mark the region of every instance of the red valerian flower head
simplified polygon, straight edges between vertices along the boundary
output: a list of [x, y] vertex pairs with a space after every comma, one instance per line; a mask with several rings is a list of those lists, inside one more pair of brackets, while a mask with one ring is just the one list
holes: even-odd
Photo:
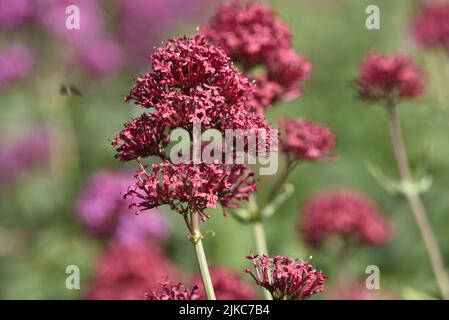
[[326, 238], [333, 234], [344, 236], [353, 236], [362, 244], [372, 246], [379, 246], [386, 242], [390, 236], [390, 231], [386, 219], [383, 217], [374, 201], [365, 195], [355, 191], [347, 190], [331, 191], [321, 192], [313, 196], [304, 204], [298, 226], [308, 244], [315, 247], [321, 246]]
[[99, 260], [95, 267], [93, 277], [87, 292], [87, 299], [96, 300], [142, 300], [146, 292], [150, 289], [156, 288], [164, 278], [176, 278], [178, 275], [176, 270], [164, 253], [157, 245], [150, 242], [129, 244], [113, 242]]
[[283, 48], [272, 51], [268, 56], [267, 54], [266, 63], [269, 79], [281, 85], [283, 89], [283, 99], [287, 101], [302, 95], [303, 93], [301, 87], [302, 84], [309, 79], [312, 67], [311, 63], [306, 59], [300, 56], [291, 48]]
[[262, 255], [248, 256], [247, 259], [252, 260], [255, 270], [254, 274], [249, 268], [245, 271], [250, 274], [254, 279], [257, 285], [262, 286], [270, 292], [273, 298], [277, 300], [284, 299], [304, 299], [316, 294], [324, 291], [324, 287], [325, 275], [317, 270], [306, 261], [302, 261], [280, 256], [269, 257], [267, 254]]
[[384, 56], [372, 51], [365, 58], [360, 67], [360, 77], [354, 81], [356, 88], [361, 99], [371, 101], [379, 101], [383, 102], [390, 101], [397, 99], [413, 98], [419, 96], [423, 93], [425, 85], [425, 78], [423, 72], [415, 65], [411, 59], [401, 54], [395, 54], [388, 56]]
[[[258, 297], [253, 287], [242, 279], [240, 275], [231, 269], [223, 267], [212, 267], [210, 270], [212, 282], [216, 296], [218, 300], [256, 300]], [[206, 299], [206, 295], [203, 286], [199, 284], [199, 293], [200, 299]], [[191, 282], [195, 284], [197, 283], [202, 284], [201, 277], [198, 273]]]
[[131, 197], [131, 207], [135, 207], [142, 211], [168, 204], [175, 211], [184, 215], [190, 213], [197, 212], [203, 221], [209, 217], [203, 211], [207, 208], [215, 208], [219, 203], [224, 208], [231, 208], [240, 206], [235, 201], [248, 200], [250, 192], [255, 191], [255, 180], [252, 174], [245, 165], [235, 165], [203, 164], [182, 164], [176, 165], [168, 161], [152, 165], [152, 172], [148, 173], [144, 167], [136, 174], [137, 183], [129, 189], [125, 197]]
[[199, 287], [195, 285], [192, 289], [188, 290], [181, 282], [175, 285], [170, 285], [169, 281], [166, 281], [162, 283], [161, 282], [162, 288], [161, 292], [151, 291], [145, 293], [145, 300], [199, 300], [198, 288]]
[[137, 105], [155, 110], [148, 115], [155, 118], [169, 128], [183, 128], [188, 130], [192, 128], [193, 123], [201, 123], [206, 130], [212, 128], [223, 132], [227, 129], [247, 129], [270, 128], [264, 117], [251, 111], [246, 102], [254, 89], [250, 81], [240, 73], [231, 64], [224, 51], [209, 43], [207, 39], [197, 34], [192, 40], [186, 37], [171, 40], [163, 47], [157, 49], [150, 57], [153, 71], [138, 79], [125, 100], [128, 101], [133, 100]]
[[281, 85], [273, 81], [269, 80], [266, 74], [256, 76], [252, 78], [255, 86], [255, 89], [252, 95], [250, 95], [248, 103], [254, 111], [261, 113], [265, 110], [273, 106], [281, 98], [284, 91]]
[[300, 119], [295, 119], [281, 118], [279, 121], [281, 128], [280, 145], [280, 149], [292, 158], [295, 159], [305, 161], [312, 161], [325, 159], [328, 155], [329, 151], [335, 147], [336, 143], [334, 134], [327, 128], [306, 120]]
[[441, 47], [449, 52], [449, 3], [443, 1], [442, 3], [426, 4], [422, 7], [420, 11], [413, 21], [411, 26], [412, 32], [417, 42], [424, 46], [433, 47]]
[[168, 144], [170, 140], [166, 128], [163, 123], [148, 114], [144, 113], [138, 118], [129, 123], [125, 124], [124, 128], [116, 137], [112, 142], [112, 146], [117, 148], [115, 157], [123, 161], [127, 161], [150, 156], [157, 156], [164, 157], [165, 153], [164, 149]]
[[252, 2], [246, 3], [238, 1], [233, 1], [229, 4], [221, 5], [207, 26], [203, 28], [202, 32], [215, 43], [224, 49], [234, 62], [241, 63], [246, 70], [263, 62], [267, 54], [273, 50], [280, 48], [291, 46], [291, 33], [287, 25], [283, 22], [276, 18], [276, 15], [270, 7], [264, 4]]

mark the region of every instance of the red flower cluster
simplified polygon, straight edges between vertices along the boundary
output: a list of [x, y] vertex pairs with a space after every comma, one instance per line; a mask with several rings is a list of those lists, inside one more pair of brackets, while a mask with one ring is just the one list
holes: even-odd
[[424, 46], [434, 47], [441, 47], [449, 52], [449, 3], [438, 3], [434, 4], [427, 4], [421, 8], [421, 10], [412, 23], [412, 31], [417, 41]]
[[131, 197], [131, 206], [136, 207], [141, 211], [154, 208], [163, 205], [169, 205], [172, 209], [181, 214], [197, 212], [203, 221], [209, 217], [203, 212], [207, 208], [214, 208], [219, 202], [223, 208], [230, 208], [239, 206], [234, 201], [248, 200], [249, 193], [255, 191], [255, 180], [245, 165], [232, 165], [228, 166], [216, 164], [183, 164], [175, 165], [169, 162], [165, 162], [152, 165], [152, 172], [148, 173], [144, 167], [136, 174], [137, 184], [128, 190], [126, 197]]
[[252, 68], [262, 65], [266, 68], [266, 75], [253, 77], [256, 85], [256, 90], [250, 100], [253, 110], [262, 111], [271, 106], [280, 99], [291, 99], [303, 93], [299, 86], [310, 76], [311, 64], [305, 59], [296, 54], [292, 49], [291, 33], [287, 25], [276, 17], [275, 12], [268, 6], [264, 4], [253, 2], [244, 3], [237, 0], [225, 5], [221, 5], [212, 19], [202, 30], [205, 35], [226, 51], [233, 61], [241, 65], [248, 74]]
[[[216, 296], [218, 300], [257, 300], [257, 295], [253, 287], [242, 279], [239, 274], [232, 270], [227, 268], [221, 267], [212, 267], [210, 270], [213, 285]], [[206, 297], [203, 286], [201, 284], [199, 287], [199, 293], [200, 299], [206, 299]], [[202, 283], [200, 275], [198, 274], [193, 279], [192, 283]]]
[[150, 57], [153, 71], [138, 79], [125, 101], [133, 101], [141, 107], [155, 109], [147, 116], [154, 118], [170, 128], [184, 128], [190, 131], [193, 123], [201, 123], [205, 129], [213, 128], [224, 132], [225, 129], [270, 129], [263, 116], [251, 112], [246, 102], [248, 97], [254, 90], [250, 81], [242, 75], [230, 64], [229, 59], [223, 51], [209, 43], [207, 39], [197, 34], [192, 40], [186, 37], [171, 40], [163, 47], [156, 50]]
[[270, 257], [265, 254], [258, 256], [248, 256], [247, 258], [253, 262], [255, 274], [248, 268], [246, 272], [250, 274], [254, 279], [257, 285], [262, 286], [269, 291], [274, 299], [304, 299], [316, 294], [324, 291], [324, 282], [326, 277], [315, 269], [308, 262], [296, 260], [290, 258], [279, 256]]
[[120, 132], [112, 142], [112, 146], [116, 147], [116, 153], [115, 158], [121, 159], [123, 161], [127, 161], [139, 158], [140, 157], [156, 156], [165, 157], [165, 148], [169, 142], [169, 135], [164, 124], [148, 114], [143, 113], [140, 117], [125, 125], [124, 129]]
[[354, 83], [361, 99], [372, 101], [391, 101], [398, 98], [413, 98], [423, 94], [425, 83], [425, 78], [423, 72], [415, 65], [411, 59], [401, 54], [396, 54], [389, 56], [384, 56], [372, 51], [367, 55], [362, 64], [360, 70], [360, 78], [355, 80]]
[[140, 300], [144, 298], [144, 294], [150, 288], [155, 288], [162, 279], [167, 277], [172, 278], [176, 278], [177, 272], [167, 258], [162, 250], [154, 244], [146, 242], [142, 244], [125, 245], [114, 241], [100, 259], [95, 268], [92, 281], [88, 290], [87, 295], [87, 299], [99, 300], [120, 299], [118, 300], [134, 299]]
[[329, 235], [334, 234], [345, 236], [355, 236], [362, 244], [374, 246], [380, 245], [387, 241], [390, 235], [390, 231], [386, 219], [382, 216], [373, 200], [358, 192], [346, 190], [338, 190], [318, 193], [306, 202], [302, 210], [302, 215], [298, 226], [308, 244], [312, 246], [320, 246]]
[[191, 290], [188, 290], [181, 282], [176, 285], [172, 285], [167, 281], [161, 284], [162, 288], [161, 292], [151, 291], [145, 293], [145, 300], [199, 300], [199, 294], [197, 293], [198, 289], [198, 286], [194, 286]]
[[281, 128], [280, 145], [280, 149], [292, 158], [304, 161], [311, 161], [324, 159], [328, 155], [329, 151], [335, 147], [336, 143], [334, 134], [327, 128], [306, 120], [300, 119], [292, 120], [294, 119], [281, 118], [279, 121]]

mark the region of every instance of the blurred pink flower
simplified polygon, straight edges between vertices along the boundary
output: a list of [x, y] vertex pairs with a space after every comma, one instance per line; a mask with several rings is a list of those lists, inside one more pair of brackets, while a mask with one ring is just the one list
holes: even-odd
[[0, 27], [17, 27], [25, 23], [32, 13], [32, 0], [16, 0], [10, 1], [6, 0], [2, 0], [0, 3]]
[[160, 286], [160, 282], [167, 278], [177, 278], [177, 271], [168, 259], [162, 249], [150, 242], [143, 243], [127, 244], [112, 242], [97, 262], [93, 271], [92, 279], [86, 294], [86, 298], [92, 300], [144, 300], [146, 291], [155, 289]]
[[440, 3], [424, 4], [412, 22], [411, 30], [417, 42], [424, 46], [435, 47], [441, 47], [449, 52], [449, 2], [442, 2]]
[[357, 90], [360, 98], [364, 100], [377, 101], [389, 101], [400, 98], [413, 98], [419, 96], [423, 93], [425, 85], [425, 77], [423, 73], [414, 63], [411, 59], [401, 54], [395, 54], [388, 56], [381, 55], [375, 52], [371, 52], [365, 58], [360, 67], [360, 77], [354, 81]]
[[338, 190], [321, 192], [314, 195], [305, 203], [302, 209], [302, 214], [299, 220], [298, 228], [303, 235], [306, 242], [312, 246], [321, 246], [326, 238], [331, 235], [352, 236], [362, 244], [372, 246], [378, 246], [383, 244], [389, 239], [391, 232], [387, 221], [380, 212], [375, 202], [367, 196], [356, 191], [348, 190]]
[[199, 300], [199, 296], [197, 292], [198, 290], [198, 286], [194, 286], [191, 290], [189, 290], [183, 286], [181, 282], [176, 285], [172, 285], [167, 281], [162, 283], [162, 292], [150, 291], [145, 294], [145, 300]]
[[32, 53], [29, 48], [22, 44], [16, 43], [4, 48], [0, 51], [0, 90], [8, 86], [17, 81], [25, 79], [30, 75], [33, 69], [34, 61]]
[[76, 213], [94, 235], [109, 238], [114, 238], [119, 241], [129, 243], [144, 242], [150, 238], [164, 239], [170, 234], [170, 224], [166, 217], [160, 214], [156, 210], [143, 214], [136, 215], [129, 208], [129, 202], [123, 199], [123, 195], [132, 181], [132, 174], [128, 172], [100, 171], [91, 177], [85, 191], [78, 198], [75, 205]]
[[293, 159], [304, 161], [313, 161], [326, 159], [330, 151], [335, 147], [336, 143], [334, 134], [327, 128], [307, 120], [299, 119], [280, 118], [279, 121], [281, 129], [280, 142], [280, 150]]
[[274, 299], [278, 300], [287, 299], [306, 299], [313, 295], [324, 291], [324, 287], [325, 275], [317, 270], [306, 261], [302, 261], [280, 256], [269, 257], [268, 255], [248, 256], [247, 259], [253, 261], [254, 272], [249, 268], [245, 271], [250, 274], [258, 285], [263, 287], [269, 291]]
[[[210, 270], [212, 281], [215, 293], [218, 300], [256, 300], [258, 297], [253, 287], [245, 281], [242, 278], [238, 273], [228, 268], [222, 267], [211, 267]], [[206, 299], [206, 297], [200, 274], [197, 274], [190, 283], [197, 284], [199, 288], [199, 292], [198, 293], [201, 300]]]

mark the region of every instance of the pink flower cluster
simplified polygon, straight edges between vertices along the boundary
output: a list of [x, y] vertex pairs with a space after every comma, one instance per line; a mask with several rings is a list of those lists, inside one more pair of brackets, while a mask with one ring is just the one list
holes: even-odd
[[270, 257], [265, 254], [257, 256], [248, 256], [247, 258], [252, 261], [255, 269], [254, 273], [249, 268], [245, 271], [250, 274], [258, 285], [263, 287], [269, 291], [274, 299], [304, 299], [316, 294], [324, 291], [324, 286], [325, 276], [306, 261], [300, 261], [281, 256]]
[[415, 65], [411, 59], [401, 54], [394, 54], [390, 56], [384, 56], [376, 52], [371, 52], [366, 57], [362, 63], [360, 70], [360, 77], [354, 81], [356, 88], [361, 99], [372, 101], [390, 102], [400, 98], [413, 98], [422, 94], [425, 86], [424, 75], [422, 71]]
[[151, 209], [163, 205], [169, 205], [171, 209], [183, 215], [190, 213], [197, 212], [203, 221], [209, 216], [203, 211], [207, 208], [215, 208], [219, 203], [224, 208], [232, 208], [239, 205], [235, 202], [241, 200], [248, 200], [249, 193], [255, 191], [255, 181], [252, 173], [248, 173], [247, 167], [243, 165], [232, 165], [228, 166], [215, 164], [184, 164], [174, 165], [168, 161], [158, 164], [152, 164], [152, 172], [148, 173], [144, 167], [136, 173], [137, 184], [128, 190], [126, 197], [131, 198], [131, 206], [136, 207], [141, 211]]
[[286, 118], [281, 118], [279, 121], [281, 128], [280, 145], [280, 149], [292, 159], [304, 161], [312, 161], [326, 159], [330, 151], [335, 147], [336, 143], [334, 134], [327, 128], [319, 125], [307, 120], [299, 119], [294, 120]]
[[95, 267], [90, 285], [86, 293], [87, 299], [96, 300], [142, 300], [149, 289], [157, 288], [160, 282], [167, 278], [177, 278], [177, 272], [164, 253], [159, 247], [151, 243], [136, 243], [132, 245], [115, 242], [112, 242], [107, 250], [100, 258]]
[[13, 44], [9, 46], [4, 48], [0, 52], [0, 90], [7, 87], [13, 83], [22, 80], [26, 79], [31, 73], [33, 68], [34, 62], [33, 56], [31, 50], [23, 44]]
[[168, 221], [165, 217], [158, 214], [157, 210], [148, 214], [142, 215], [135, 215], [129, 208], [129, 202], [123, 199], [123, 195], [132, 181], [129, 171], [118, 172], [112, 171], [100, 171], [91, 177], [85, 190], [78, 198], [75, 205], [75, 211], [80, 218], [94, 235], [102, 237], [115, 239], [121, 242], [131, 243], [144, 242], [149, 239], [159, 239], [166, 238], [170, 232], [170, 226]]
[[181, 283], [175, 285], [171, 285], [167, 280], [161, 284], [162, 288], [161, 292], [150, 291], [145, 294], [145, 300], [199, 300], [198, 286], [194, 286], [190, 291]]
[[250, 103], [255, 110], [262, 111], [271, 106], [280, 99], [288, 100], [302, 94], [301, 84], [308, 79], [311, 69], [311, 64], [304, 58], [296, 54], [292, 48], [291, 33], [287, 25], [276, 17], [276, 15], [270, 7], [264, 4], [253, 2], [246, 3], [236, 0], [229, 4], [221, 5], [209, 23], [202, 29], [203, 33], [215, 43], [225, 50], [227, 54], [231, 57], [232, 61], [241, 65], [245, 72], [249, 74], [253, 68], [262, 65], [266, 68], [266, 74], [261, 76], [251, 76], [255, 81], [256, 89], [251, 99]]
[[19, 26], [26, 22], [28, 18], [32, 15], [32, 3], [31, 5], [32, 0], [18, 0], [14, 1], [0, 1], [0, 27], [6, 27], [10, 28]]
[[449, 3], [443, 1], [442, 3], [426, 4], [422, 7], [420, 11], [412, 23], [411, 29], [417, 42], [424, 46], [433, 47], [441, 47], [449, 52]]
[[361, 243], [366, 245], [375, 246], [381, 245], [387, 241], [390, 235], [390, 230], [388, 226], [387, 220], [383, 217], [374, 201], [359, 192], [348, 190], [339, 190], [335, 191], [320, 192], [314, 195], [304, 204], [298, 226], [303, 235], [306, 242], [312, 246], [321, 246], [326, 238], [332, 235], [349, 236], [353, 236]]
[[[218, 300], [256, 300], [258, 297], [253, 287], [242, 279], [240, 275], [231, 269], [223, 267], [212, 267], [210, 270], [212, 281], [215, 293]], [[200, 299], [206, 299], [206, 295], [202, 284], [201, 277], [198, 273], [191, 282], [199, 285], [199, 290], [198, 294]]]

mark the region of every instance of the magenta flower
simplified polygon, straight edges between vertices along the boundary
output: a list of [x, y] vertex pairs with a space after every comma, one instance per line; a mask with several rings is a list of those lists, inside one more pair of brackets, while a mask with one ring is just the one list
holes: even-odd
[[92, 279], [86, 294], [86, 299], [97, 300], [142, 300], [149, 289], [157, 288], [162, 280], [166, 278], [175, 278], [178, 276], [175, 268], [168, 259], [162, 250], [154, 244], [150, 243], [136, 243], [132, 245], [115, 242], [112, 242], [105, 253], [101, 256], [94, 269]]
[[159, 164], [152, 164], [152, 172], [148, 173], [144, 167], [136, 174], [137, 183], [128, 190], [126, 197], [131, 199], [131, 207], [135, 207], [142, 211], [158, 207], [162, 205], [169, 205], [171, 209], [183, 215], [190, 213], [197, 212], [203, 221], [209, 216], [203, 211], [207, 208], [215, 208], [219, 203], [224, 208], [231, 208], [239, 206], [235, 201], [248, 200], [249, 193], [255, 191], [255, 181], [252, 173], [248, 173], [247, 167], [243, 165], [230, 165], [230, 166], [214, 164], [185, 164], [175, 165], [169, 162], [164, 162]]
[[[253, 287], [242, 279], [240, 275], [231, 269], [223, 267], [212, 267], [210, 269], [212, 281], [215, 293], [218, 300], [256, 300], [258, 297]], [[206, 297], [203, 286], [199, 285], [199, 295], [200, 299], [205, 299]], [[198, 273], [191, 282], [195, 284], [201, 283], [201, 277]]]
[[264, 128], [268, 130], [269, 126], [262, 115], [250, 112], [250, 107], [246, 104], [247, 98], [253, 91], [253, 87], [248, 79], [243, 76], [230, 64], [229, 59], [223, 51], [212, 45], [203, 37], [197, 35], [192, 40], [186, 37], [169, 41], [165, 47], [159, 48], [150, 57], [152, 64], [153, 73], [149, 73], [138, 79], [125, 101], [132, 100], [138, 105], [144, 108], [154, 108], [156, 112], [148, 114], [171, 128], [180, 128], [191, 129], [193, 123], [201, 123], [204, 128], [213, 128], [223, 131], [227, 129], [253, 129]]
[[419, 44], [428, 47], [441, 47], [449, 52], [449, 3], [445, 2], [440, 3], [425, 4], [417, 15], [412, 23], [412, 33]]
[[0, 26], [5, 27], [17, 27], [21, 25], [27, 21], [30, 17], [32, 13], [32, 7], [31, 0], [17, 0], [13, 1], [0, 1]]
[[165, 125], [160, 121], [149, 115], [144, 113], [140, 117], [125, 125], [124, 129], [116, 137], [112, 142], [112, 146], [116, 147], [116, 153], [115, 157], [123, 161], [127, 161], [150, 156], [158, 156], [165, 159], [165, 148], [169, 142], [169, 135], [167, 134]]
[[181, 282], [176, 285], [170, 285], [169, 281], [166, 281], [161, 284], [162, 288], [161, 292], [151, 291], [145, 293], [145, 300], [199, 300], [199, 294], [197, 293], [198, 289], [198, 286], [194, 286], [192, 289], [188, 290]]
[[375, 52], [371, 52], [365, 58], [360, 68], [360, 77], [354, 81], [356, 88], [361, 99], [372, 101], [393, 101], [396, 99], [417, 97], [423, 93], [425, 85], [425, 78], [423, 72], [415, 65], [411, 59], [401, 54], [396, 54], [389, 56], [383, 56]]
[[327, 128], [306, 120], [300, 119], [295, 119], [281, 118], [279, 121], [281, 127], [280, 146], [281, 151], [287, 154], [292, 159], [304, 161], [313, 161], [326, 159], [329, 153], [336, 145], [334, 134]]
[[29, 48], [22, 44], [14, 44], [4, 48], [0, 52], [0, 90], [8, 86], [17, 81], [23, 80], [27, 78], [31, 73], [33, 68], [33, 56]]
[[[16, 139], [9, 137], [7, 142], [2, 141], [0, 148], [0, 185], [10, 183], [14, 180], [27, 175], [32, 169], [49, 161], [49, 137], [43, 128], [36, 128], [34, 129], [30, 129]], [[2, 137], [6, 140], [4, 134]]]
[[302, 209], [302, 214], [298, 226], [303, 235], [306, 242], [312, 246], [321, 246], [326, 238], [332, 235], [338, 235], [348, 237], [354, 237], [362, 244], [372, 246], [378, 246], [384, 244], [389, 238], [391, 233], [387, 221], [380, 212], [374, 201], [365, 195], [355, 191], [347, 190], [332, 191], [322, 192], [312, 196], [304, 205]]
[[243, 65], [244, 69], [248, 69], [258, 64], [263, 63], [267, 55], [272, 51], [281, 48], [287, 48], [291, 46], [291, 33], [287, 25], [277, 18], [275, 14], [270, 7], [264, 4], [252, 2], [246, 3], [239, 1], [233, 1], [229, 4], [221, 5], [212, 19], [201, 31], [216, 44], [223, 48], [233, 61]]
[[79, 197], [76, 202], [75, 211], [80, 218], [94, 235], [106, 238], [114, 238], [121, 242], [132, 243], [145, 241], [151, 238], [161, 239], [167, 237], [170, 232], [170, 226], [167, 218], [155, 210], [146, 214], [136, 215], [129, 208], [129, 201], [123, 200], [123, 195], [132, 181], [131, 174], [126, 171], [121, 172], [107, 171], [100, 171], [91, 177], [89, 182], [85, 190]]
[[266, 64], [268, 71], [269, 80], [276, 82], [284, 88], [283, 97], [284, 100], [290, 100], [303, 94], [301, 86], [305, 81], [309, 79], [312, 67], [311, 63], [306, 59], [298, 55], [293, 49], [287, 48], [283, 48], [274, 51], [267, 55]]
[[324, 291], [324, 283], [326, 276], [322, 273], [317, 271], [307, 262], [280, 256], [269, 257], [267, 254], [253, 256], [248, 256], [247, 259], [252, 260], [254, 267], [254, 273], [249, 268], [245, 271], [250, 274], [258, 285], [263, 287], [270, 292], [273, 298], [277, 300], [284, 299], [305, 299], [313, 295]]
[[272, 107], [282, 96], [284, 91], [282, 86], [277, 83], [273, 81], [270, 81], [266, 75], [258, 75], [253, 78], [255, 89], [252, 95], [250, 96], [248, 104], [257, 112], [262, 112], [267, 109]]

